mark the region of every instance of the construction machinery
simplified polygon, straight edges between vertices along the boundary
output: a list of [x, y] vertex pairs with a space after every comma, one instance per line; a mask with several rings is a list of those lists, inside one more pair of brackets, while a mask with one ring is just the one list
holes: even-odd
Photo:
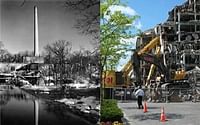
[[105, 71], [103, 74], [103, 79], [102, 84], [103, 82], [104, 87], [110, 88], [117, 87], [123, 87], [127, 88], [127, 87], [131, 86], [132, 81], [131, 80], [130, 74], [133, 68], [132, 63], [131, 59], [130, 61], [129, 59], [128, 63], [125, 64], [122, 70], [117, 72], [112, 70], [108, 71]]
[[[176, 69], [171, 69], [171, 66], [170, 68], [165, 65], [164, 66], [164, 61], [161, 55], [160, 50], [160, 37], [156, 37], [153, 39], [148, 43], [141, 49], [137, 50], [133, 53], [132, 59], [133, 71], [134, 71], [136, 80], [135, 81], [136, 86], [142, 85], [143, 84], [142, 81], [140, 70], [141, 69], [140, 65], [140, 61], [144, 61], [151, 64], [150, 71], [149, 69], [149, 74], [147, 78], [147, 81], [151, 79], [150, 78], [153, 73], [153, 72], [155, 69], [157, 67], [161, 77], [162, 82], [167, 83], [171, 83], [175, 81], [179, 81], [184, 79], [186, 75], [186, 73], [183, 69], [179, 69], [177, 72]], [[150, 52], [152, 49], [156, 49], [155, 54], [151, 54]]]
[[[132, 59], [127, 62], [124, 66], [123, 70], [119, 72], [111, 71], [107, 71], [108, 76], [112, 76], [114, 78], [106, 80], [113, 82], [112, 88], [120, 85], [115, 81], [121, 80], [120, 86], [124, 86], [129, 87], [134, 80], [136, 86], [146, 84], [150, 88], [157, 88], [154, 85], [158, 83], [161, 87], [161, 89], [166, 89], [167, 96], [169, 96], [171, 91], [177, 91], [173, 94], [177, 94], [180, 98], [183, 93], [186, 93], [186, 96], [193, 95], [194, 95], [195, 91], [199, 83], [193, 79], [198, 79], [195, 75], [187, 72], [193, 70], [196, 66], [200, 67], [200, 5], [200, 0], [188, 0], [180, 5], [176, 6], [171, 10], [169, 12], [169, 16], [167, 20], [147, 30], [143, 31], [137, 39], [136, 44], [136, 48], [132, 55]], [[134, 79], [129, 77], [134, 73]], [[128, 67], [132, 67], [130, 71]], [[180, 92], [183, 90], [188, 92]], [[195, 85], [192, 87], [193, 83]], [[107, 78], [107, 75], [104, 76]]]
[[[152, 40], [149, 44], [145, 45], [144, 48], [134, 53], [136, 54], [137, 53], [137, 57], [138, 55], [137, 59], [135, 54], [134, 58], [135, 56], [135, 59], [130, 59], [124, 66], [121, 71], [118, 72], [114, 71], [107, 71], [103, 73], [103, 79], [102, 84], [103, 82], [104, 87], [127, 87], [125, 88], [132, 86], [133, 81], [132, 81], [131, 77], [133, 73], [133, 65], [134, 67], [134, 71], [136, 75], [136, 82], [139, 83], [140, 83], [141, 80], [139, 68], [139, 60], [140, 58], [141, 60], [145, 53], [148, 52], [154, 48], [159, 45], [159, 41], [157, 37], [156, 39]], [[143, 59], [145, 61], [147, 59]], [[158, 52], [157, 52], [158, 54], [160, 53]], [[133, 63], [134, 60], [134, 65]]]
[[[160, 48], [160, 38], [158, 37], [156, 37], [153, 39], [145, 45], [142, 49], [136, 50], [133, 54], [132, 58], [125, 64], [121, 71], [118, 72], [114, 71], [107, 71], [103, 73], [103, 79], [102, 84], [103, 82], [104, 87], [129, 87], [132, 85], [133, 81], [131, 78], [131, 77], [134, 71], [135, 77], [135, 86], [141, 85], [143, 84], [142, 81], [140, 69], [141, 69], [140, 65], [140, 61], [144, 61], [151, 64], [148, 77], [146, 81], [149, 81], [152, 75], [155, 70], [155, 68], [158, 68], [158, 70], [160, 73], [161, 79], [165, 81], [162, 82], [169, 82], [181, 80], [185, 78], [186, 74], [186, 73], [184, 70], [180, 69], [177, 71], [175, 69], [169, 70], [169, 68], [168, 67], [164, 65], [163, 59], [161, 55]], [[154, 48], [155, 50], [155, 54], [151, 54], [151, 52]], [[148, 84], [147, 82], [146, 86]]]

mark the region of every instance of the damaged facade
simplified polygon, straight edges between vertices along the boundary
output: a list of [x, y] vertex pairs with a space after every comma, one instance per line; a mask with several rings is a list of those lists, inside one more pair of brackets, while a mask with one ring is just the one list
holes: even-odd
[[[170, 71], [178, 71], [179, 69], [183, 69], [186, 71], [188, 71], [192, 69], [196, 66], [200, 66], [200, 0], [188, 0], [183, 4], [179, 6], [175, 6], [169, 13], [169, 16], [166, 22], [159, 24], [153, 28], [144, 32], [140, 35], [137, 40], [136, 49], [139, 49], [143, 47], [151, 40], [157, 36], [159, 36], [160, 40], [161, 52], [164, 64], [167, 68], [168, 66]], [[140, 64], [142, 68], [140, 69], [142, 74], [143, 84], [145, 84], [150, 68], [150, 64], [146, 63], [146, 62], [142, 60]], [[155, 49], [154, 48], [151, 52], [151, 53], [155, 53]], [[156, 72], [152, 78], [153, 79], [154, 78], [155, 80]]]

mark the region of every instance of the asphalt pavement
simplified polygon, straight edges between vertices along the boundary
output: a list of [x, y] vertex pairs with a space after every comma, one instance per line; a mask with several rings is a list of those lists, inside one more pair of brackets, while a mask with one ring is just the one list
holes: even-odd
[[[173, 103], [148, 103], [147, 101], [147, 106], [148, 112], [144, 113], [143, 110], [144, 109], [138, 109], [137, 106], [137, 102], [133, 101], [131, 102], [118, 102], [118, 105], [122, 110], [124, 114], [124, 116], [123, 121], [124, 125], [200, 125], [200, 104], [199, 102], [195, 103], [191, 102]], [[166, 122], [160, 122], [161, 108], [164, 107], [164, 111], [166, 116]]]

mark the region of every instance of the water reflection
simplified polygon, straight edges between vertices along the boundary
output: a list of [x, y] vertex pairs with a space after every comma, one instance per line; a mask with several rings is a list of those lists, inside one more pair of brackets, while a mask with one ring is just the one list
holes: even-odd
[[89, 125], [90, 123], [84, 120], [68, 111], [67, 107], [63, 104], [56, 102], [44, 100], [37, 98], [23, 91], [18, 88], [14, 88], [12, 89], [7, 89], [2, 91], [1, 89], [0, 94], [0, 116], [1, 118], [0, 125], [56, 125], [67, 125], [65, 124], [74, 125]]
[[0, 99], [3, 100], [9, 101], [12, 97], [13, 98], [20, 101], [21, 100], [28, 100], [25, 94], [20, 93], [16, 94], [10, 94], [9, 92], [5, 92], [7, 93], [0, 94]]
[[39, 125], [38, 124], [39, 119], [38, 121], [39, 118], [39, 104], [38, 100], [34, 100], [34, 113], [35, 125]]

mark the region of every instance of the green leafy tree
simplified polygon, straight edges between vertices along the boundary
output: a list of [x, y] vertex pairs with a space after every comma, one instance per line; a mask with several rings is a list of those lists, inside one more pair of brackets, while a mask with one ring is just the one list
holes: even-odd
[[119, 1], [121, 0], [102, 0], [100, 4], [100, 17], [101, 21], [100, 26], [100, 40], [101, 48], [100, 46], [101, 60], [101, 71], [110, 70], [114, 70], [119, 62], [119, 60], [125, 56], [125, 52], [127, 51], [128, 46], [130, 46], [132, 44], [125, 41], [123, 41], [123, 39], [127, 39], [133, 37], [133, 35], [131, 31], [131, 29], [136, 28], [132, 25], [133, 23], [133, 21], [137, 19], [140, 16], [134, 15], [136, 16], [130, 16], [125, 14], [120, 11], [116, 11], [112, 13], [110, 9], [108, 9], [112, 6], [126, 6]]
[[[121, 0], [101, 0], [100, 5], [100, 56], [101, 54], [100, 59], [101, 67], [100, 71], [101, 81], [106, 80], [104, 79], [103, 78], [103, 71], [111, 70], [115, 70], [120, 59], [126, 56], [127, 49], [130, 48], [131, 44], [132, 43], [126, 42], [125, 38], [126, 39], [131, 38], [135, 35], [130, 31], [137, 28], [133, 26], [133, 22], [140, 16], [134, 15], [136, 16], [131, 16], [119, 11], [112, 12], [111, 7], [116, 6], [121, 6], [125, 7], [127, 6], [119, 1]], [[104, 89], [103, 91], [102, 89], [101, 94], [102, 100], [104, 97]], [[102, 82], [105, 83], [105, 82], [106, 81]]]

